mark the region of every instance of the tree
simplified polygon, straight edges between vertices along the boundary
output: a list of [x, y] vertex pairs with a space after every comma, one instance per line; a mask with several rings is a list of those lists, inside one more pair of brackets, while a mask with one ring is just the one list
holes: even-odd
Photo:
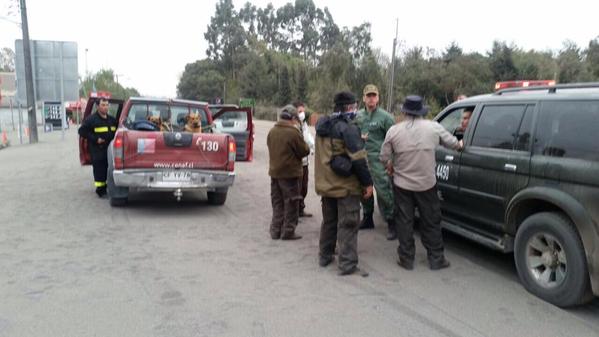
[[246, 40], [246, 35], [241, 23], [239, 15], [235, 10], [233, 5], [232, 0], [220, 0], [216, 5], [215, 15], [211, 19], [210, 23], [204, 36], [208, 43], [208, 48], [206, 51], [207, 56], [213, 60], [219, 62], [225, 72], [230, 73], [234, 77], [239, 64], [236, 59], [236, 55], [244, 48]]
[[223, 87], [225, 82], [225, 78], [218, 69], [218, 67], [213, 60], [205, 59], [193, 63], [187, 64], [177, 87], [178, 95], [179, 97], [187, 99], [208, 101], [216, 96], [223, 97]]
[[456, 41], [452, 41], [452, 42], [446, 49], [443, 55], [443, 59], [445, 63], [450, 63], [454, 61], [463, 55], [463, 51], [461, 47], [460, 48]]
[[518, 72], [514, 64], [512, 56], [512, 48], [508, 46], [505, 42], [494, 41], [492, 49], [489, 55], [490, 63], [490, 67], [495, 81], [502, 81], [511, 80], [515, 80]]
[[564, 45], [557, 58], [559, 83], [566, 83], [577, 82], [583, 80], [585, 76], [584, 68], [582, 62], [582, 55], [579, 47], [573, 41], [565, 41]]
[[297, 98], [302, 101], [306, 100], [308, 91], [308, 81], [306, 73], [307, 71], [305, 67], [300, 65], [297, 74]]
[[292, 98], [292, 94], [290, 84], [290, 78], [288, 68], [285, 66], [283, 66], [280, 75], [279, 79], [278, 98], [278, 104], [282, 106], [291, 102]]
[[599, 36], [594, 39], [590, 41], [588, 47], [585, 52], [585, 61], [587, 70], [593, 81], [599, 80]]
[[15, 53], [12, 49], [4, 47], [0, 51], [0, 71], [7, 72], [15, 72]]
[[97, 91], [109, 91], [112, 97], [125, 100], [133, 96], [140, 96], [140, 93], [135, 88], [129, 87], [124, 87], [115, 81], [115, 75], [113, 69], [103, 69], [94, 74], [90, 75], [83, 80], [80, 92], [81, 97], [88, 97], [90, 92]]

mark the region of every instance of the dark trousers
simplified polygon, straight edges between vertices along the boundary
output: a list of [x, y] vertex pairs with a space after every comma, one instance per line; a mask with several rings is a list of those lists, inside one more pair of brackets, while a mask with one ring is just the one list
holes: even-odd
[[442, 261], [444, 257], [444, 250], [441, 226], [441, 211], [436, 186], [426, 191], [417, 192], [406, 190], [394, 185], [394, 192], [396, 205], [398, 224], [397, 223], [399, 241], [398, 254], [400, 259], [413, 262], [415, 254], [415, 247], [413, 235], [414, 229], [414, 208], [418, 207], [420, 218], [420, 226], [421, 240], [427, 251], [428, 259], [430, 263], [436, 263]]
[[299, 201], [301, 197], [299, 194], [299, 182], [300, 178], [280, 179], [271, 178], [271, 200], [273, 212], [270, 228], [270, 232], [273, 237], [293, 235], [297, 226], [299, 213]]
[[321, 258], [328, 258], [332, 257], [335, 251], [336, 244], [339, 244], [339, 268], [343, 271], [349, 271], [358, 264], [357, 243], [360, 218], [360, 196], [349, 196], [344, 198], [334, 198], [322, 197], [321, 202], [323, 218], [320, 234], [319, 245], [319, 254]]
[[92, 154], [92, 161], [93, 173], [96, 190], [98, 192], [106, 190], [106, 185], [108, 164], [107, 157], [100, 155], [93, 156]]
[[304, 201], [307, 195], [308, 189], [308, 182], [309, 172], [308, 165], [304, 165], [306, 166], [303, 166], [303, 175], [299, 181], [300, 183], [300, 191], [302, 198], [300, 199], [299, 210], [302, 214], [305, 208], [305, 203]]

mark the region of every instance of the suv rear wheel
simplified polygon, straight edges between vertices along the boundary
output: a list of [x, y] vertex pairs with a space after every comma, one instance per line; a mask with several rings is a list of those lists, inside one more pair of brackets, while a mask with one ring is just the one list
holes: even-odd
[[515, 240], [514, 258], [520, 279], [526, 289], [537, 296], [560, 307], [565, 307], [580, 304], [590, 299], [589, 277], [583, 245], [573, 224], [567, 217], [562, 214], [553, 212], [545, 212], [532, 215], [523, 222], [518, 230]]

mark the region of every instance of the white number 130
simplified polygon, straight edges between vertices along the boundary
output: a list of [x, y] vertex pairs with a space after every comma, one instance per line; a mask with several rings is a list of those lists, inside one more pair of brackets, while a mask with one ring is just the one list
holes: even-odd
[[216, 141], [202, 141], [201, 143], [202, 151], [215, 152], [217, 152], [219, 148], [219, 143]]

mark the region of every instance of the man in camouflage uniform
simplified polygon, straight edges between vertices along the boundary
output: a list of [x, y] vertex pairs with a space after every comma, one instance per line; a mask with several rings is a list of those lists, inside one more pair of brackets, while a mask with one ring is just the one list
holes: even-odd
[[[386, 220], [388, 224], [388, 229], [387, 240], [393, 240], [397, 239], [397, 234], [396, 223], [394, 217], [394, 197], [391, 182], [383, 164], [379, 160], [380, 151], [387, 132], [394, 124], [394, 118], [386, 111], [378, 106], [379, 98], [378, 88], [372, 84], [367, 84], [363, 91], [363, 100], [366, 108], [359, 110], [357, 119], [365, 144], [365, 148], [368, 153], [368, 163], [370, 172], [373, 179], [380, 213]], [[363, 218], [359, 229], [367, 229], [374, 228], [373, 216], [374, 208], [374, 197], [362, 200]]]

